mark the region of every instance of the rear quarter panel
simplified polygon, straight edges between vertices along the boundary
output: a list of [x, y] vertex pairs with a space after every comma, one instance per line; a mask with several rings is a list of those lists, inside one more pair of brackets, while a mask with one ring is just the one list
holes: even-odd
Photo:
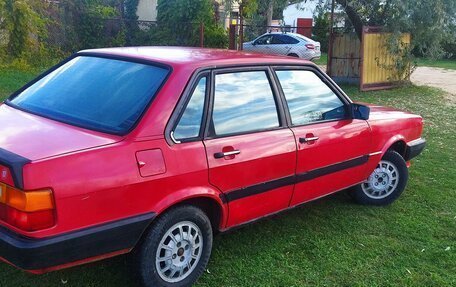
[[[30, 190], [51, 186], [54, 192], [57, 217], [57, 223], [53, 228], [26, 234], [27, 236], [39, 238], [76, 230], [150, 212], [159, 213], [178, 202], [198, 196], [208, 197], [217, 202], [223, 208], [224, 206], [217, 190], [210, 187], [208, 180], [207, 160], [202, 142], [196, 142], [173, 146], [169, 146], [164, 139], [160, 139], [130, 142], [125, 141], [105, 148], [97, 148], [92, 150], [35, 162], [25, 166], [24, 173], [25, 189]], [[166, 172], [151, 176], [144, 177], [140, 174], [136, 156], [138, 150], [161, 149], [166, 165]], [[223, 211], [221, 223], [224, 217]]]

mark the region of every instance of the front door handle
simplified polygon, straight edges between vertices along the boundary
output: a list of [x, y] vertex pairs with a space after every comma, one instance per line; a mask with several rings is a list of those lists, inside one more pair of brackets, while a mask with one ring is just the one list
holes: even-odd
[[318, 136], [315, 136], [311, 137], [299, 138], [299, 142], [302, 143], [306, 143], [318, 140], [319, 138]]
[[218, 152], [214, 154], [214, 158], [219, 159], [219, 158], [223, 158], [228, 156], [232, 156], [235, 155], [240, 154], [240, 150], [231, 150], [233, 151], [223, 152]]

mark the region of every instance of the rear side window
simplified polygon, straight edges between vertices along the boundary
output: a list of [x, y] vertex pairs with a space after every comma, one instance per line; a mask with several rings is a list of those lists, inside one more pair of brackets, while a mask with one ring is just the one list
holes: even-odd
[[153, 98], [169, 72], [169, 69], [158, 66], [104, 58], [85, 56], [79, 56], [64, 64], [35, 83], [8, 102], [24, 110], [56, 120], [90, 129], [116, 134], [124, 134], [130, 130], [137, 121]]
[[214, 103], [212, 121], [213, 129], [212, 133], [216, 135], [224, 135], [242, 133], [265, 130], [280, 126], [275, 100], [266, 71], [249, 71], [247, 72], [240, 72], [221, 74], [216, 75], [215, 80]]
[[205, 99], [206, 91], [206, 86], [207, 78], [203, 76], [199, 81], [192, 94], [190, 100], [187, 105], [174, 131], [174, 138], [177, 140], [182, 140], [186, 139], [195, 138], [199, 136], [203, 115]]
[[273, 40], [273, 44], [296, 44], [300, 42], [298, 40], [286, 35], [274, 35]]
[[299, 125], [322, 121], [340, 119], [346, 118], [347, 113], [345, 105], [337, 95], [312, 71], [298, 70], [293, 70], [285, 71], [281, 70], [276, 72], [285, 96], [293, 125]]

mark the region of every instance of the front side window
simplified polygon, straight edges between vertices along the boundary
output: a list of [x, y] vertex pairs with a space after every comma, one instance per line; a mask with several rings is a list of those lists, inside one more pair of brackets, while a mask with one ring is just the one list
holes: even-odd
[[312, 71], [300, 70], [281, 70], [276, 72], [283, 90], [292, 120], [292, 125], [299, 125], [322, 121], [341, 119], [346, 118], [346, 107], [339, 97]]
[[280, 126], [276, 105], [268, 77], [265, 71], [249, 71], [247, 72], [240, 72], [221, 74], [216, 75], [215, 80], [214, 102], [212, 122], [215, 135], [223, 135], [241, 133], [271, 129]]
[[271, 41], [272, 35], [266, 35], [264, 36], [263, 36], [256, 40], [255, 43], [257, 45], [267, 45], [271, 43]]
[[190, 100], [187, 105], [174, 131], [174, 136], [176, 140], [182, 140], [186, 139], [195, 138], [199, 136], [203, 115], [205, 99], [206, 91], [206, 86], [207, 78], [203, 76], [199, 81], [192, 94]]
[[69, 61], [47, 75], [7, 102], [24, 110], [56, 120], [90, 129], [116, 134], [124, 134], [130, 130], [138, 120], [155, 95], [169, 73], [169, 69], [162, 67], [131, 62], [90, 56], [79, 56]]

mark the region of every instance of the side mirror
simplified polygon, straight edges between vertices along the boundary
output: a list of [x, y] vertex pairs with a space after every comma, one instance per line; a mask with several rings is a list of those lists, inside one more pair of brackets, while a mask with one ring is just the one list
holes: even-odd
[[351, 110], [353, 119], [367, 120], [369, 119], [370, 109], [368, 106], [363, 105], [354, 103], [354, 104], [351, 105]]
[[254, 46], [258, 45], [257, 44], [257, 41], [253, 41], [252, 44]]

